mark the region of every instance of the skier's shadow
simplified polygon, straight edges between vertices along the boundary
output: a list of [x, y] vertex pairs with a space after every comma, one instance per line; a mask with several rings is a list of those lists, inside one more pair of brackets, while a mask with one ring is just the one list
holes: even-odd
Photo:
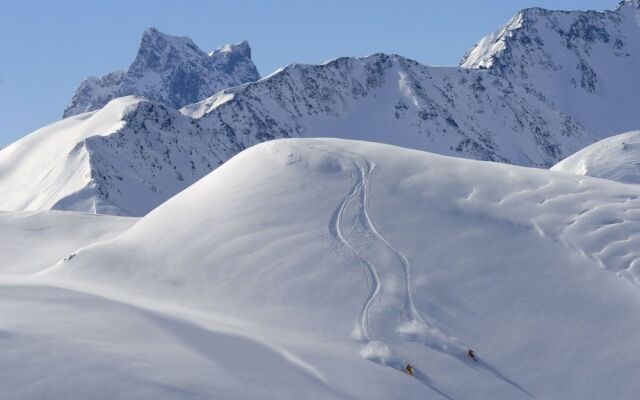
[[472, 363], [474, 367], [484, 369], [494, 374], [495, 376], [504, 381], [528, 396], [533, 398], [534, 396], [521, 386], [517, 383], [509, 378], [505, 375], [499, 370], [495, 367], [482, 360], [483, 359], [476, 358]]
[[[414, 366], [413, 369], [413, 378], [417, 379], [434, 391], [440, 395], [448, 400], [454, 400], [454, 399], [434, 384], [431, 378], [421, 371]], [[397, 361], [382, 364], [393, 368], [405, 374], [409, 375], [406, 371], [407, 364]]]
[[419, 380], [423, 383], [428, 386], [434, 391], [439, 394], [443, 397], [449, 400], [454, 400], [453, 398], [434, 385], [434, 384], [430, 378], [420, 370], [414, 368], [414, 378], [415, 378]]

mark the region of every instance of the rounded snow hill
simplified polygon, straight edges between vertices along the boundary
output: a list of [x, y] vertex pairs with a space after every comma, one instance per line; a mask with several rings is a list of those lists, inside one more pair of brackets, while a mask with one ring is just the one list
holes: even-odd
[[604, 139], [592, 144], [554, 165], [552, 170], [607, 179], [630, 184], [640, 184], [640, 131], [632, 131]]
[[[40, 398], [46, 386], [49, 397], [102, 393], [108, 398], [276, 398], [425, 399], [634, 398], [640, 389], [640, 348], [636, 332], [640, 331], [640, 187], [550, 171], [446, 157], [387, 145], [332, 139], [273, 140], [246, 150], [153, 211], [119, 237], [85, 247], [25, 283], [6, 284], [0, 291], [4, 310], [1, 332], [3, 388], [14, 388], [13, 398]], [[56, 378], [44, 386], [40, 378], [53, 370]], [[468, 348], [475, 350], [476, 361], [467, 356]], [[404, 372], [408, 363], [413, 367], [413, 377]]]

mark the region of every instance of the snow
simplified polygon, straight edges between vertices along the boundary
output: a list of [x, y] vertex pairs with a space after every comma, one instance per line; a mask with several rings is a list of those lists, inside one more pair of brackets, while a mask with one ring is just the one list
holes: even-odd
[[[271, 141], [246, 150], [156, 209], [119, 236], [89, 245], [31, 277], [2, 280], [2, 390], [17, 399], [86, 397], [103, 398], [416, 398], [494, 399], [541, 398], [633, 398], [640, 389], [637, 338], [640, 321], [639, 281], [640, 271], [640, 187], [571, 174], [453, 158], [386, 145], [335, 139], [291, 139]], [[414, 367], [414, 378], [403, 372], [407, 362]], [[477, 362], [465, 356], [469, 347], [476, 351]]]
[[[128, 69], [84, 81], [66, 112], [70, 117], [40, 129], [0, 151], [0, 337], [0, 398], [14, 399], [259, 399], [427, 399], [628, 399], [640, 392], [638, 332], [640, 328], [640, 131], [632, 131], [593, 143], [594, 139], [637, 128], [639, 0], [626, 0], [614, 12], [523, 10], [502, 29], [480, 41], [457, 68], [428, 67], [396, 55], [375, 54], [364, 58], [337, 58], [318, 65], [291, 64], [259, 80], [247, 42], [223, 46], [206, 55], [187, 37], [171, 37], [153, 28], [146, 31], [137, 57]], [[565, 157], [550, 170], [520, 167], [491, 161], [546, 167]], [[193, 77], [202, 85], [183, 85]]]
[[231, 91], [223, 90], [215, 95], [200, 102], [188, 105], [180, 109], [181, 113], [192, 118], [200, 118], [212, 110], [216, 108], [233, 99], [234, 95]]
[[587, 147], [568, 157], [552, 167], [551, 170], [595, 177], [633, 184], [640, 184], [640, 131], [632, 131], [601, 140]]
[[617, 9], [600, 12], [590, 11], [560, 11], [531, 8], [522, 10], [500, 30], [480, 40], [462, 59], [460, 66], [465, 68], [486, 69], [493, 74], [507, 79], [515, 85], [521, 86], [549, 102], [559, 111], [576, 119], [581, 125], [600, 139], [616, 134], [640, 128], [640, 122], [635, 104], [640, 87], [637, 72], [640, 67], [640, 11], [636, 1], [622, 1]]
[[91, 155], [86, 146], [87, 139], [97, 136], [106, 136], [124, 127], [123, 116], [144, 99], [132, 96], [115, 99], [98, 111], [90, 112], [71, 117], [42, 128], [4, 148], [0, 157], [0, 201], [3, 210], [34, 210], [67, 209], [95, 213], [127, 213], [120, 211], [110, 202], [97, 196], [92, 180], [90, 161]]
[[111, 239], [132, 226], [138, 219], [100, 215], [55, 211], [41, 211], [39, 212], [0, 212], [0, 253], [2, 257], [0, 272], [3, 276], [24, 276], [31, 275], [49, 267], [70, 254], [75, 250], [97, 241]]

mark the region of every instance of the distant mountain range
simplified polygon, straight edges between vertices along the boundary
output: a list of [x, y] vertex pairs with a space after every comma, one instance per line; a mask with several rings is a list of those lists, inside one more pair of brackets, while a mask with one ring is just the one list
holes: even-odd
[[637, 0], [628, 0], [612, 12], [523, 10], [499, 31], [481, 40], [462, 60], [460, 67], [429, 67], [397, 55], [376, 54], [362, 58], [343, 57], [320, 65], [292, 64], [260, 79], [246, 42], [224, 46], [209, 54], [198, 49], [190, 39], [168, 36], [152, 28], [144, 33], [138, 55], [127, 70], [84, 81], [63, 114], [69, 118], [38, 130], [0, 151], [0, 210], [60, 209], [142, 216], [244, 149], [269, 139], [291, 137], [336, 137], [381, 142], [460, 157], [547, 168], [601, 138], [640, 127], [635, 98], [640, 88], [637, 72], [640, 66], [640, 10]]

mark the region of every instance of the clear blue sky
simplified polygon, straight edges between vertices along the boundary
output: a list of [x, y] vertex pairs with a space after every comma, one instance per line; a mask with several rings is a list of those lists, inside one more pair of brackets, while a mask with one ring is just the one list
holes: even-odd
[[252, 47], [254, 60], [261, 74], [265, 75], [280, 66], [295, 62], [316, 63], [338, 56], [362, 56], [377, 52], [396, 53], [430, 65], [456, 65], [466, 50], [484, 35], [500, 27], [521, 8], [533, 6], [558, 9], [614, 9], [619, 0], [365, 0], [359, 1], [337, 0], [306, 1], [302, 0], [214, 0], [204, 1], [126, 0], [90, 1], [84, 0], [48, 1], [13, 0], [5, 2], [0, 9], [0, 146], [7, 144], [39, 127], [58, 119], [80, 81], [87, 76], [104, 74], [113, 70], [126, 68], [134, 57], [142, 33], [148, 26], [155, 26], [166, 33], [191, 37], [198, 46], [207, 52], [225, 43], [248, 40]]

